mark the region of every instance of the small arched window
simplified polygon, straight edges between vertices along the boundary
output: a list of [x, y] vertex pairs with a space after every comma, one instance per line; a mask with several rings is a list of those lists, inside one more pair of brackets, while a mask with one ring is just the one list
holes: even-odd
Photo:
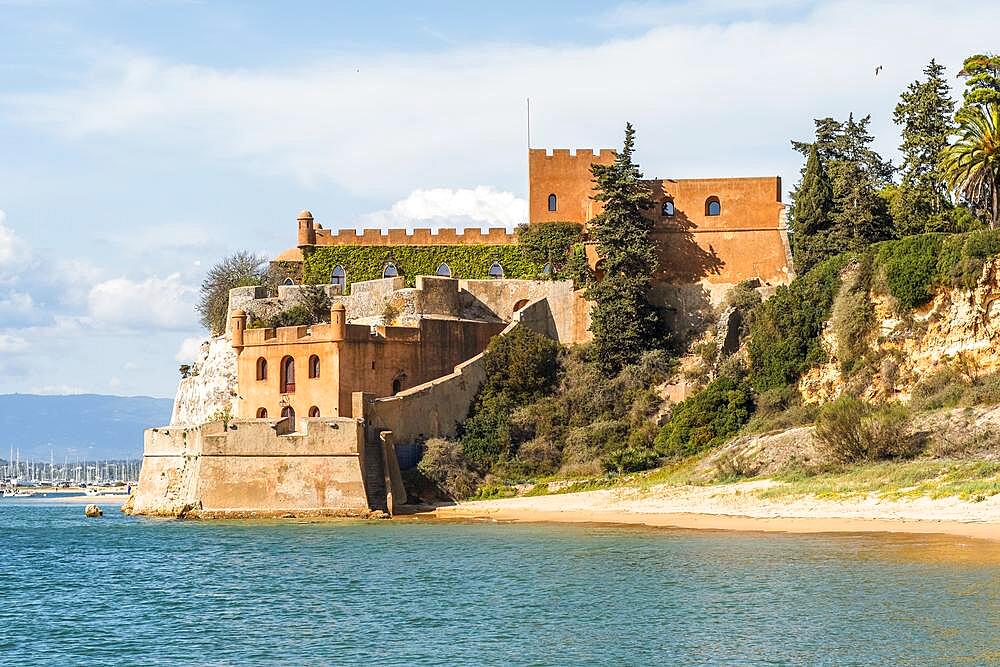
[[267, 409], [263, 407], [260, 407], [256, 412], [256, 418], [260, 419], [264, 419], [267, 418], [268, 412], [267, 414]]
[[543, 267], [542, 269], [542, 273], [546, 275], [550, 275], [553, 271], [553, 267], [551, 263], [547, 262], [546, 262]]
[[554, 194], [550, 194], [547, 201], [548, 207], [548, 211], [553, 212], [557, 211], [557, 196]]
[[283, 281], [282, 284], [287, 286], [289, 285], [293, 285], [295, 284], [294, 280], [290, 277], [286, 277]]
[[258, 381], [267, 380], [267, 360], [263, 357], [258, 357], [256, 364], [256, 378]]
[[294, 429], [295, 411], [291, 406], [284, 406], [281, 411], [281, 418], [290, 418], [292, 421], [292, 425]]
[[442, 277], [452, 277], [452, 272], [449, 265], [446, 263], [442, 263], [438, 265], [436, 271], [436, 275]]
[[706, 216], [719, 216], [721, 213], [721, 204], [718, 198], [713, 196], [707, 199], [706, 204]]
[[393, 262], [388, 262], [385, 266], [383, 272], [383, 278], [397, 277], [399, 275], [398, 270], [396, 266]]
[[341, 265], [337, 265], [332, 271], [331, 276], [331, 284], [335, 286], [346, 287], [346, 272]]
[[502, 266], [498, 262], [494, 261], [489, 268], [488, 273], [489, 277], [493, 279], [499, 279], [503, 278], [504, 274]]
[[290, 393], [295, 391], [295, 366], [293, 357], [287, 356], [281, 360], [280, 376], [281, 393]]
[[318, 355], [311, 355], [309, 359], [309, 363], [308, 370], [309, 378], [314, 379], [320, 377], [320, 359]]
[[673, 200], [667, 200], [663, 202], [661, 209], [661, 215], [665, 217], [673, 217], [675, 214], [675, 206]]
[[513, 307], [513, 312], [515, 313], [521, 309], [528, 304], [528, 299], [522, 299], [517, 301]]
[[320, 409], [316, 406], [311, 406], [308, 412], [308, 416], [311, 418], [320, 418]]
[[392, 394], [396, 394], [400, 392], [402, 387], [402, 378], [397, 378], [393, 380], [392, 387]]

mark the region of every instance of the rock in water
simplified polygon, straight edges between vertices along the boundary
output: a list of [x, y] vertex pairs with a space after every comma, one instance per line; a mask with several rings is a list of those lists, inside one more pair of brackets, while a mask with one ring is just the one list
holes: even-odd
[[89, 518], [97, 518], [103, 516], [103, 512], [99, 506], [92, 504], [88, 504], [85, 509], [85, 516]]

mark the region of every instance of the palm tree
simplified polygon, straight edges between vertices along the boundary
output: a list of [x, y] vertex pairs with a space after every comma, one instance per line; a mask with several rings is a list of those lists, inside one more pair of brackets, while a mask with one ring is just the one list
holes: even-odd
[[958, 141], [946, 149], [943, 158], [945, 177], [951, 190], [975, 206], [987, 211], [992, 229], [1000, 228], [1000, 105], [988, 104], [962, 115]]

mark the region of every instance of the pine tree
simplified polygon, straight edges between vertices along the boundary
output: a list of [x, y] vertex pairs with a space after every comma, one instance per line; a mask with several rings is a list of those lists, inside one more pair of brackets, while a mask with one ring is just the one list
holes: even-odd
[[941, 158], [954, 127], [951, 118], [954, 111], [954, 102], [950, 95], [950, 89], [943, 75], [946, 69], [932, 59], [924, 70], [925, 80], [912, 82], [902, 94], [894, 112], [894, 122], [901, 126], [902, 142], [900, 148], [903, 158], [901, 183], [891, 195], [891, 211], [898, 235], [917, 234], [942, 228], [942, 217], [952, 208], [941, 164]]
[[792, 232], [792, 246], [795, 265], [798, 271], [805, 273], [829, 253], [830, 213], [832, 206], [832, 189], [816, 144], [810, 146], [801, 182], [797, 189], [790, 212], [790, 224]]
[[1000, 57], [992, 54], [976, 54], [965, 59], [958, 76], [965, 78], [966, 89], [963, 93], [963, 106], [956, 115], [956, 120], [961, 121], [964, 114], [974, 114], [978, 109], [990, 104], [1000, 105]]
[[636, 361], [643, 352], [657, 346], [661, 341], [661, 326], [659, 313], [646, 299], [652, 276], [658, 265], [655, 248], [649, 236], [653, 220], [645, 214], [653, 205], [648, 188], [642, 181], [642, 174], [633, 161], [635, 132], [631, 124], [626, 124], [624, 147], [611, 165], [591, 165], [597, 193], [595, 199], [603, 203], [603, 211], [590, 222], [591, 232], [596, 240], [604, 274], [602, 279], [588, 288], [585, 296], [594, 302], [591, 328], [597, 360], [602, 369], [609, 374], [617, 373], [623, 366]]

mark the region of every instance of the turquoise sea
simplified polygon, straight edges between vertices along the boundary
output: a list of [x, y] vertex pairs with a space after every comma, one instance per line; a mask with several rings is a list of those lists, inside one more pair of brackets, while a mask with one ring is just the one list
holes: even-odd
[[0, 500], [0, 655], [3, 665], [522, 665], [873, 665], [1000, 664], [1000, 560], [995, 546], [956, 538], [873, 535], [796, 535], [706, 532], [618, 527], [435, 522], [421, 519], [368, 522], [187, 522], [125, 518], [107, 504], [105, 519], [86, 520], [81, 505], [39, 500]]

